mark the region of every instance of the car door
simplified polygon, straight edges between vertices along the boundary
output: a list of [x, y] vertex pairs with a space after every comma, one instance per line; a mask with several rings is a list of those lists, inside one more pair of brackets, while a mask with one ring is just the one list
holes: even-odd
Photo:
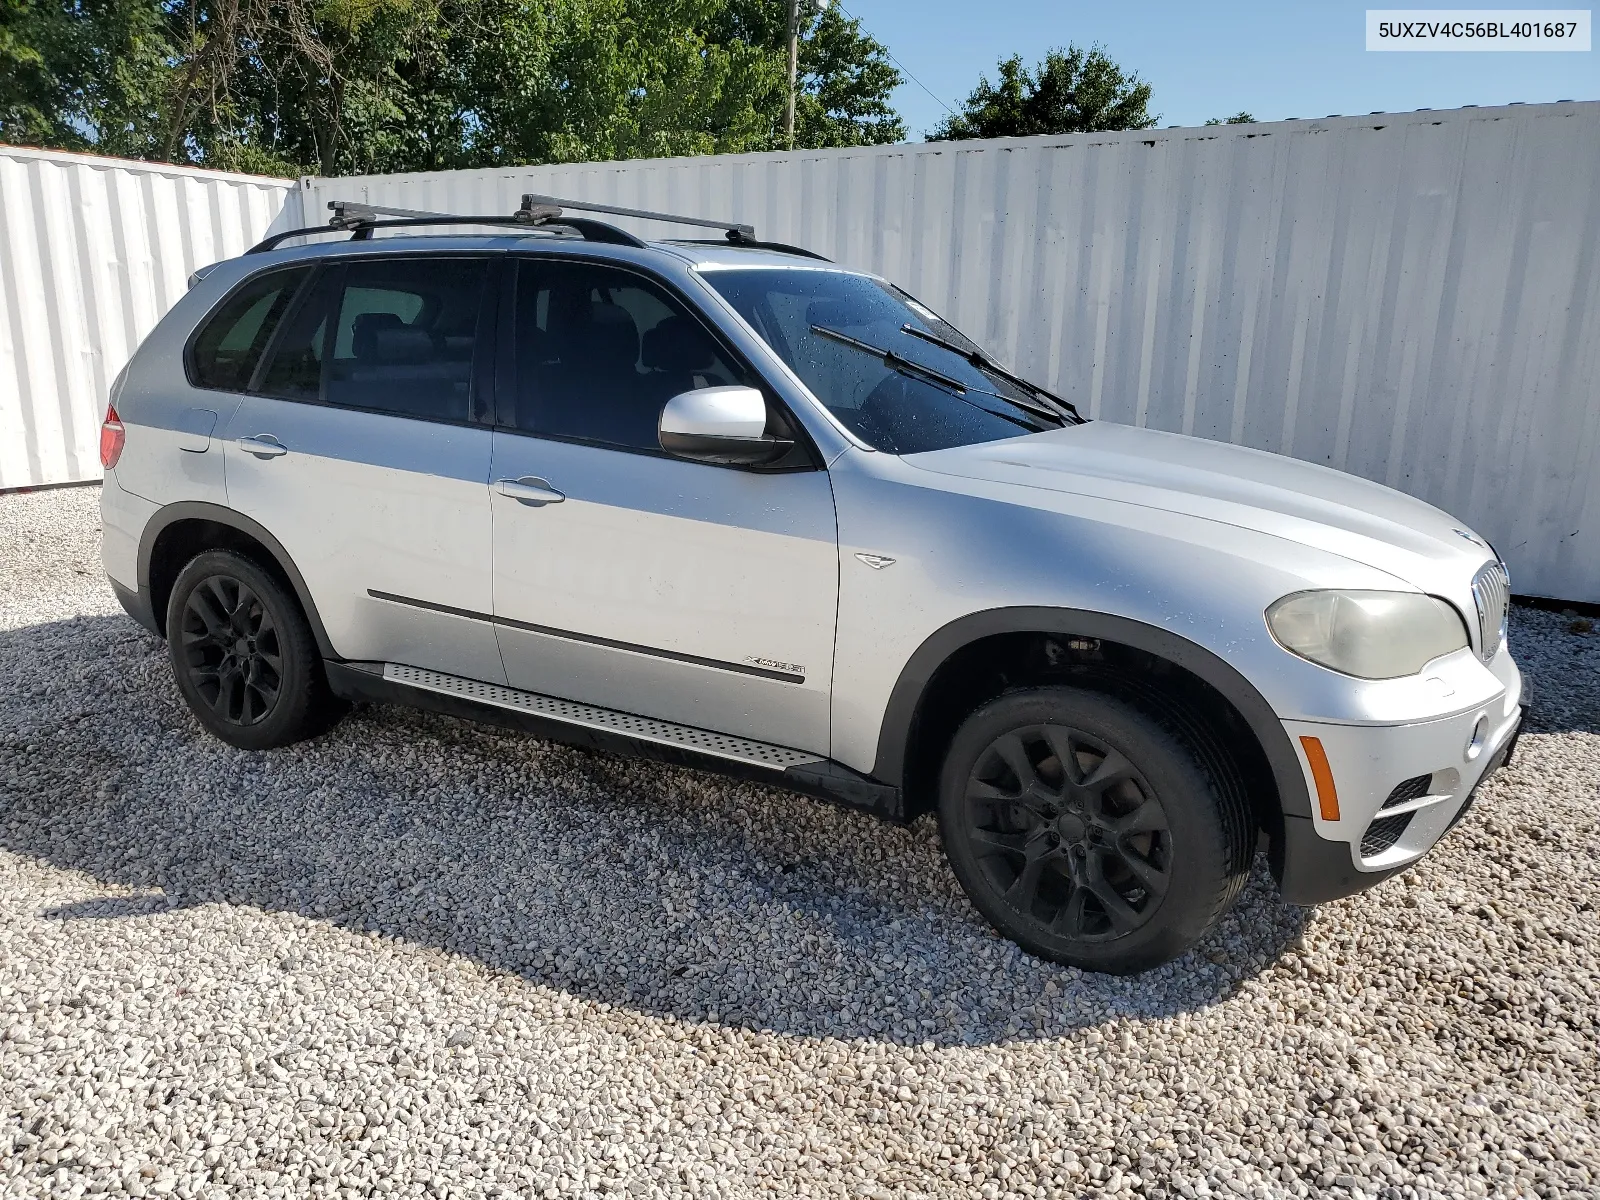
[[484, 256], [388, 255], [326, 264], [297, 297], [224, 434], [229, 505], [256, 520], [280, 541], [305, 579], [336, 653], [343, 659], [406, 664], [497, 683], [505, 678], [489, 616], [492, 605], [491, 522], [487, 484], [492, 450], [492, 428], [475, 414], [476, 394], [486, 388], [487, 339], [479, 333], [492, 328], [491, 280], [500, 265]]
[[499, 391], [493, 453], [494, 611], [501, 652], [513, 687], [826, 755], [838, 580], [836, 522], [827, 472], [808, 462], [800, 469], [759, 472], [671, 458], [658, 447], [655, 422], [668, 397], [698, 386], [758, 382], [678, 296], [643, 275], [608, 265], [540, 258], [522, 261], [500, 325], [514, 360], [510, 384]]

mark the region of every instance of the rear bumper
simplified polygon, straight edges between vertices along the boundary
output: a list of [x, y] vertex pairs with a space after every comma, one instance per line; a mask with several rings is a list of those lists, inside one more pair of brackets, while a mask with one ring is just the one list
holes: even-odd
[[[1521, 696], [1520, 677], [1493, 703], [1443, 720], [1396, 726], [1347, 726], [1284, 722], [1296, 749], [1306, 757], [1305, 739], [1316, 739], [1325, 753], [1336, 795], [1336, 806], [1314, 799], [1311, 817], [1283, 816], [1283, 836], [1274, 841], [1272, 865], [1285, 901], [1301, 905], [1318, 904], [1360, 892], [1414, 864], [1465, 815], [1483, 781], [1511, 758], [1527, 711]], [[1314, 798], [1319, 794], [1307, 760], [1307, 779]]]
[[100, 495], [100, 509], [102, 533], [102, 562], [108, 576], [123, 588], [136, 588], [138, 583], [137, 564], [140, 541], [147, 524], [159, 506], [121, 488], [115, 468], [105, 472]]
[[108, 582], [117, 599], [127, 613], [140, 625], [156, 636], [161, 636], [158, 626], [153, 614], [149, 596], [146, 591], [131, 589], [108, 576]]
[[113, 468], [105, 472], [100, 499], [102, 538], [102, 560], [110, 587], [125, 611], [138, 623], [151, 632], [160, 635], [148, 590], [139, 586], [138, 549], [146, 524], [159, 506], [123, 489]]

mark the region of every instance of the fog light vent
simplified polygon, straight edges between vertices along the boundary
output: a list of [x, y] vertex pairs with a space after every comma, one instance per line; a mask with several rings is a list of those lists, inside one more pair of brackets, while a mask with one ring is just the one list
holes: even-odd
[[1409, 825], [1414, 813], [1407, 812], [1398, 815], [1376, 819], [1369, 826], [1361, 842], [1360, 851], [1363, 857], [1372, 857], [1392, 847], [1401, 837]]
[[1432, 777], [1430, 773], [1404, 780], [1394, 788], [1382, 805], [1383, 809], [1391, 808], [1420, 798], [1428, 793]]

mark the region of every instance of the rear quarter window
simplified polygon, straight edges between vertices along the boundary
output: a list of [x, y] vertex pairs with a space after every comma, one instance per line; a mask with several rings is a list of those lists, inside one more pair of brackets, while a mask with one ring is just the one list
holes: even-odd
[[188, 365], [189, 380], [195, 387], [244, 392], [277, 324], [310, 269], [299, 267], [267, 272], [250, 280], [227, 297], [205, 320], [191, 343]]

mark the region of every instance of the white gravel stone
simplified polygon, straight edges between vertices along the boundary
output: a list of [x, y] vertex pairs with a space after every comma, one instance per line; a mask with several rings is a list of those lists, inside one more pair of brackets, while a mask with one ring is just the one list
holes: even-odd
[[544, 743], [495, 729], [394, 709], [362, 708], [321, 741], [263, 755], [238, 752], [202, 735], [176, 696], [162, 645], [129, 622], [106, 589], [99, 563], [95, 488], [0, 496], [0, 1196], [1040, 1197], [1570, 1196], [1600, 1191], [1600, 931], [1600, 637], [1553, 613], [1518, 608], [1512, 638], [1534, 688], [1537, 717], [1515, 764], [1486, 787], [1470, 817], [1420, 866], [1370, 893], [1307, 913], [1279, 903], [1263, 868], [1216, 936], [1183, 960], [1137, 979], [1099, 978], [1034, 960], [991, 933], [958, 892], [929, 821], [901, 830], [783, 792]]

